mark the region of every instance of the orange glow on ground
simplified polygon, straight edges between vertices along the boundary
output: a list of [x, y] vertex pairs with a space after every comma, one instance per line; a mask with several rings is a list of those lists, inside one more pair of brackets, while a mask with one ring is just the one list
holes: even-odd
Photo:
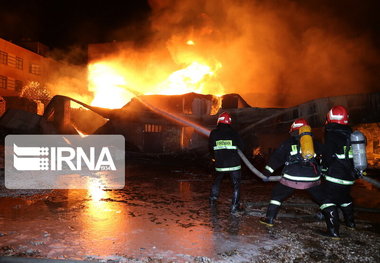
[[101, 199], [105, 197], [106, 193], [103, 189], [102, 189], [100, 184], [96, 182], [92, 182], [88, 188], [89, 194], [92, 200], [96, 202], [101, 200]]

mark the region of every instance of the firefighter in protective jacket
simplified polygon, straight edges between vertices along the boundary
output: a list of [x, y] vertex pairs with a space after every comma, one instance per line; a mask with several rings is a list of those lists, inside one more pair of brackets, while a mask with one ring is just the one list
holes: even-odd
[[233, 191], [231, 208], [231, 212], [233, 213], [239, 210], [240, 198], [241, 167], [241, 162], [238, 154], [237, 149], [242, 149], [242, 140], [236, 131], [230, 126], [231, 122], [231, 116], [226, 112], [219, 115], [216, 128], [211, 131], [209, 138], [209, 145], [210, 153], [215, 162], [215, 169], [216, 177], [211, 189], [210, 200], [211, 204], [215, 203], [218, 198], [220, 191], [220, 185], [224, 176], [226, 175], [230, 175], [233, 186]]
[[[291, 195], [292, 195], [295, 189], [303, 189], [307, 190], [315, 201], [319, 204], [321, 199], [319, 190], [320, 180], [320, 173], [314, 156], [308, 159], [304, 159], [301, 152], [299, 129], [304, 126], [308, 125], [307, 121], [301, 118], [294, 121], [292, 124], [289, 132], [291, 137], [284, 142], [282, 144], [271, 156], [269, 161], [263, 172], [266, 176], [270, 176], [276, 169], [284, 165], [282, 172], [282, 177], [273, 190], [271, 199], [267, 210], [266, 217], [260, 219], [260, 222], [268, 226], [272, 226], [283, 201]], [[317, 149], [315, 150], [319, 150], [319, 146], [315, 145]]]
[[352, 229], [356, 228], [355, 227], [352, 198], [350, 194], [351, 187], [358, 177], [355, 171], [353, 163], [353, 159], [350, 143], [350, 137], [352, 130], [348, 125], [349, 116], [347, 110], [342, 106], [334, 106], [327, 114], [325, 130], [325, 141], [323, 149], [322, 169], [325, 176], [325, 180], [322, 186], [324, 199], [320, 208], [325, 218], [328, 232], [327, 235], [333, 238], [339, 238], [339, 221], [338, 206], [341, 210], [344, 217], [346, 226]]

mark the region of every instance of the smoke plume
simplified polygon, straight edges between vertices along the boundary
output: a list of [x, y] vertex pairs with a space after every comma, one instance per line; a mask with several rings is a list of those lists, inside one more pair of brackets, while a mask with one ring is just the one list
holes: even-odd
[[378, 83], [379, 54], [372, 43], [371, 36], [366, 32], [358, 32], [353, 30], [343, 21], [333, 15], [327, 7], [318, 9], [314, 6], [308, 7], [294, 1], [244, 1], [220, 0], [204, 1], [198, 0], [176, 1], [168, 1], [150, 0], [153, 10], [152, 25], [158, 39], [166, 38], [169, 50], [175, 53], [175, 39], [191, 38], [199, 44], [197, 54], [218, 59], [224, 65], [219, 75], [226, 93], [233, 92], [239, 93], [253, 106], [290, 106], [320, 97], [369, 92], [379, 90]]
[[[146, 94], [160, 93], [160, 89], [165, 85], [170, 74], [190, 65], [194, 61], [205, 62], [215, 71], [215, 75], [208, 75], [207, 83], [210, 93], [239, 93], [250, 105], [260, 107], [287, 107], [322, 97], [378, 91], [380, 58], [371, 29], [365, 30], [361, 27], [354, 27], [352, 21], [337, 15], [340, 8], [344, 10], [346, 1], [335, 2], [334, 6], [330, 6], [330, 1], [311, 1], [307, 4], [302, 1], [291, 0], [285, 1], [268, 0], [264, 1], [240, 0], [150, 0], [151, 12], [149, 28], [143, 33], [140, 27], [131, 26], [115, 28], [109, 34], [114, 39], [129, 39], [129, 42], [89, 46], [90, 63], [102, 62], [116, 66], [118, 73], [124, 76], [123, 85]], [[136, 34], [137, 41], [133, 41], [122, 34], [133, 35], [133, 28], [140, 29]], [[108, 52], [98, 52], [104, 49]]]
[[50, 52], [49, 57], [53, 58], [50, 70], [49, 78], [47, 81], [46, 88], [51, 96], [58, 95], [63, 95], [72, 97], [86, 103], [90, 103], [92, 99], [93, 95], [87, 88], [87, 66], [76, 62], [83, 59], [84, 49], [78, 46], [71, 46], [65, 50], [55, 49]]

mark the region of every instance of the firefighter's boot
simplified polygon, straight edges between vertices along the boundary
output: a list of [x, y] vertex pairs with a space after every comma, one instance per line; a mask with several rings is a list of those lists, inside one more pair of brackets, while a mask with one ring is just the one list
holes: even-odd
[[317, 210], [319, 211], [315, 214], [314, 218], [319, 221], [323, 221], [324, 219], [324, 215], [322, 211], [321, 210]]
[[261, 218], [259, 221], [261, 223], [271, 227], [274, 225], [274, 221], [280, 208], [280, 206], [279, 205], [269, 204], [268, 208], [267, 209], [266, 217]]
[[209, 199], [211, 205], [215, 205], [217, 200], [219, 196], [220, 190], [220, 185], [222, 181], [224, 174], [222, 173], [216, 173], [216, 177], [214, 182], [211, 188], [211, 191]]
[[325, 236], [330, 237], [333, 239], [338, 239], [340, 238], [339, 231], [339, 214], [336, 206], [331, 206], [322, 210], [325, 220], [327, 228], [327, 232]]
[[356, 225], [354, 219], [354, 214], [353, 205], [351, 204], [343, 208], [341, 205], [341, 209], [344, 217], [345, 223], [346, 226], [351, 229], [355, 229]]
[[213, 206], [217, 204], [217, 200], [218, 198], [214, 196], [210, 196], [209, 199], [210, 206], [211, 205]]
[[211, 205], [215, 205], [217, 202], [217, 201], [219, 194], [220, 189], [219, 188], [219, 184], [216, 183], [212, 185], [211, 193], [210, 194], [209, 201]]
[[244, 210], [240, 207], [240, 191], [238, 190], [234, 190], [232, 198], [232, 202], [230, 212], [233, 213], [240, 212]]
[[240, 184], [241, 176], [240, 171], [235, 171], [231, 173], [231, 177], [233, 185], [233, 192], [231, 206], [230, 212], [233, 213], [240, 212], [243, 210], [240, 206]]

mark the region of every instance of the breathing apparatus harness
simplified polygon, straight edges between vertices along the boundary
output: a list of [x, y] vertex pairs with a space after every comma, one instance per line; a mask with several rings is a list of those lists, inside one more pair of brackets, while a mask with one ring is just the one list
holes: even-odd
[[[352, 145], [356, 143], [359, 147], [360, 145], [358, 144], [363, 144], [365, 148], [365, 140], [355, 141], [352, 140], [352, 132], [340, 129], [341, 130], [334, 130], [333, 132], [341, 134], [345, 136], [346, 143], [343, 147], [343, 154], [335, 153], [332, 155], [333, 159], [334, 159], [349, 171], [351, 177], [355, 180], [361, 178], [363, 175], [363, 171], [365, 168], [363, 170], [361, 169], [356, 168], [354, 164], [354, 157], [352, 149]], [[366, 163], [366, 158], [365, 161]]]
[[302, 149], [301, 142], [301, 137], [304, 136], [313, 136], [311, 132], [303, 132], [299, 134], [292, 136], [294, 139], [295, 144], [291, 144], [291, 151], [286, 162], [285, 163], [286, 166], [295, 164], [299, 164], [302, 166], [312, 166], [315, 174], [320, 174], [320, 172], [317, 160], [315, 157], [315, 153], [313, 156], [306, 158], [303, 157], [301, 149]]

